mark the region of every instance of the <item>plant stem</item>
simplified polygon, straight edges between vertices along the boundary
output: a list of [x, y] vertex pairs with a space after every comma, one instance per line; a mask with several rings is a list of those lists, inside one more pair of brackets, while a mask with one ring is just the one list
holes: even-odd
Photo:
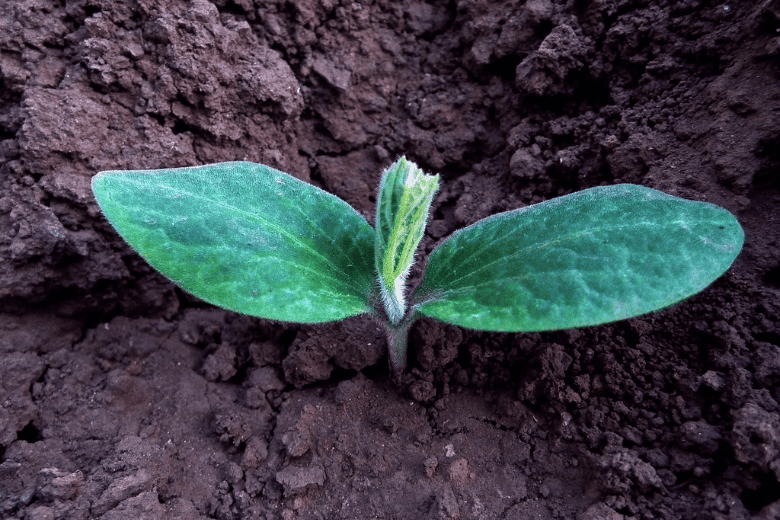
[[385, 325], [388, 347], [388, 352], [390, 365], [395, 375], [401, 375], [406, 367], [406, 363], [408, 339], [409, 330], [413, 320], [402, 320], [399, 324], [395, 325], [388, 321]]

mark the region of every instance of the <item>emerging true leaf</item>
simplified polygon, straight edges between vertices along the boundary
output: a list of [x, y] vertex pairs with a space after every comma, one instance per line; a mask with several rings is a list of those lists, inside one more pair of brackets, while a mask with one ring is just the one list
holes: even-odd
[[392, 323], [398, 323], [406, 312], [405, 293], [405, 282], [414, 261], [415, 252], [423, 236], [432, 199], [438, 187], [439, 177], [427, 175], [414, 164], [402, 157], [384, 172], [381, 182], [376, 215], [375, 266], [377, 271], [385, 309]]
[[368, 312], [374, 284], [374, 275], [371, 253], [375, 233], [367, 221], [344, 201], [278, 170], [244, 161], [195, 167], [149, 171], [104, 171], [93, 178], [92, 187], [102, 211], [119, 234], [158, 271], [201, 299], [229, 310], [269, 319], [305, 323], [334, 321]]
[[701, 291], [727, 270], [741, 250], [745, 235], [737, 220], [726, 210], [711, 204], [680, 199], [655, 190], [635, 185], [618, 185], [589, 189], [528, 207], [491, 216], [455, 233], [431, 254], [423, 280], [415, 295], [420, 314], [471, 329], [512, 332], [557, 330], [601, 324], [636, 316], [664, 308]]

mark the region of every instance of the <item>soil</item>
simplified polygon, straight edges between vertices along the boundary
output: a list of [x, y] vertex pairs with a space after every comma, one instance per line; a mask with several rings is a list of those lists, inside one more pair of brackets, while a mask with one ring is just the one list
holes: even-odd
[[[16, 0], [0, 3], [0, 518], [7, 519], [548, 519], [774, 519], [780, 511], [780, 1], [510, 0], [269, 0]], [[102, 217], [89, 189], [90, 177], [101, 170], [166, 168], [241, 159], [268, 164], [339, 195], [371, 220], [381, 170], [402, 154], [443, 178], [422, 248], [426, 254], [449, 233], [488, 215], [597, 185], [632, 182], [724, 206], [738, 216], [746, 231], [745, 249], [731, 270], [702, 293], [668, 310], [606, 326], [544, 334], [484, 334], [421, 319], [410, 333], [410, 371], [398, 382], [390, 377], [382, 332], [366, 317], [320, 326], [274, 323], [215, 309], [178, 290], [128, 248]]]

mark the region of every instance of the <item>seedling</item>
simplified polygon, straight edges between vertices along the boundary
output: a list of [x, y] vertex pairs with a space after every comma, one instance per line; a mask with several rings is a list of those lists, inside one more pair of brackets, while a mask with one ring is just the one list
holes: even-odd
[[164, 170], [101, 172], [92, 179], [92, 188], [103, 213], [120, 235], [153, 267], [188, 292], [212, 304], [239, 313], [285, 322], [324, 323], [368, 313], [385, 325], [391, 365], [396, 374], [405, 370], [408, 330], [421, 315], [469, 329], [506, 332], [539, 332], [604, 324], [659, 310], [700, 292], [728, 269], [742, 249], [745, 234], [733, 214], [709, 203], [684, 200], [650, 188], [628, 184], [592, 188], [530, 206], [490, 216], [452, 234], [431, 252], [420, 284], [409, 294], [406, 284], [440, 178], [425, 174], [414, 164], [402, 157], [383, 173], [377, 202], [375, 229], [344, 200], [273, 168], [244, 161]]

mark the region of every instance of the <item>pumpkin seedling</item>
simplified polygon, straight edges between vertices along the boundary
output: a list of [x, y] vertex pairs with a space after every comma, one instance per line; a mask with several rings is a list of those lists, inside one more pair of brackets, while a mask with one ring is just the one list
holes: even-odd
[[628, 184], [592, 188], [530, 206], [490, 216], [452, 234], [430, 253], [421, 283], [410, 294], [405, 284], [425, 229], [439, 177], [425, 174], [414, 164], [402, 157], [382, 174], [374, 226], [340, 198], [268, 166], [245, 162], [145, 171], [106, 171], [93, 177], [92, 188], [103, 213], [119, 234], [153, 267], [188, 292], [212, 304], [239, 313], [285, 322], [324, 323], [368, 313], [383, 323], [387, 331], [390, 365], [398, 374], [405, 369], [409, 326], [422, 315], [469, 329], [508, 332], [539, 332], [604, 324], [660, 310], [702, 291], [730, 267], [745, 242], [743, 230], [731, 212], [711, 204], [681, 199], [650, 188]]

